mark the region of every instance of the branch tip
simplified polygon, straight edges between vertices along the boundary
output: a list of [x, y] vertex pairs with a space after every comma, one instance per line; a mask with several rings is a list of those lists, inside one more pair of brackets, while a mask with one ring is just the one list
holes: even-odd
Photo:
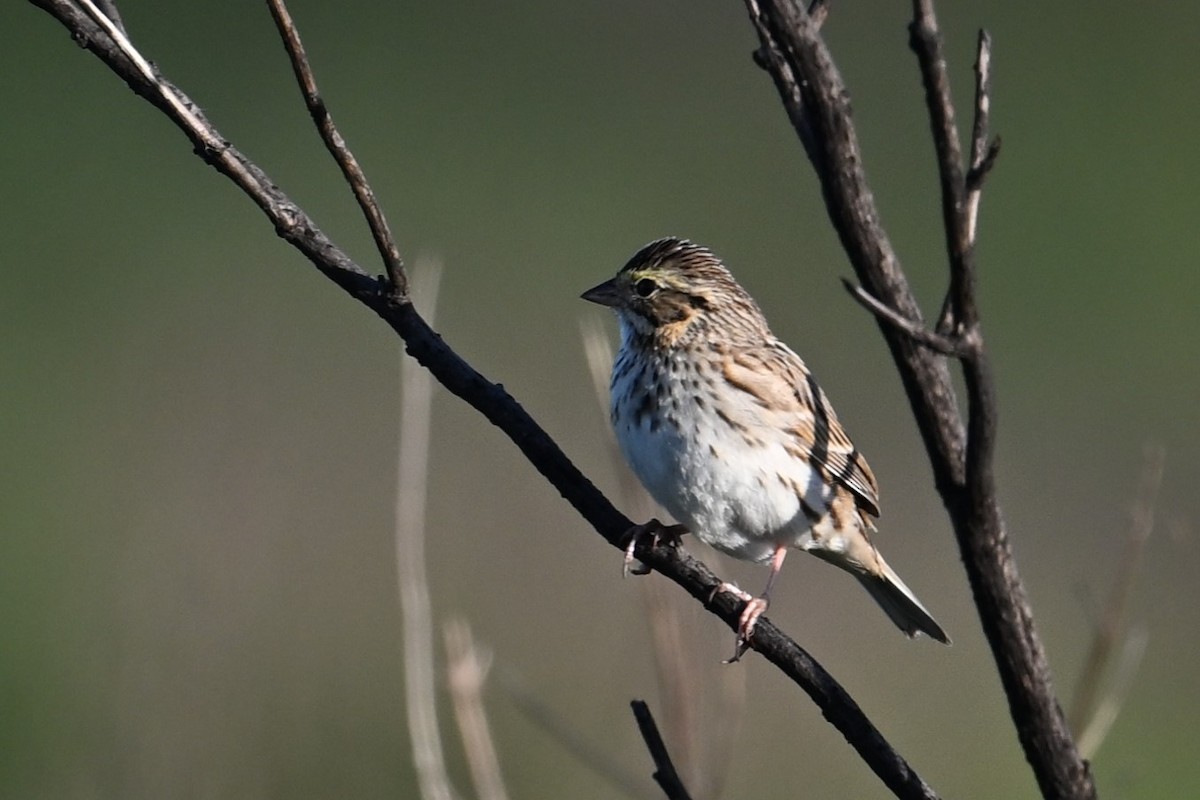
[[916, 343], [942, 355], [953, 357], [963, 357], [967, 352], [966, 343], [960, 339], [928, 329], [920, 322], [905, 317], [848, 279], [843, 277], [842, 281], [843, 285], [853, 298], [878, 318], [887, 323]]
[[822, 27], [828, 16], [830, 10], [829, 7], [830, 0], [813, 0], [808, 9], [809, 16], [814, 27], [818, 30]]
[[646, 702], [641, 700], [632, 700], [631, 705], [639, 730], [648, 749], [655, 766], [653, 777], [669, 800], [691, 800], [690, 795], [684, 786], [673, 763], [650, 710]]

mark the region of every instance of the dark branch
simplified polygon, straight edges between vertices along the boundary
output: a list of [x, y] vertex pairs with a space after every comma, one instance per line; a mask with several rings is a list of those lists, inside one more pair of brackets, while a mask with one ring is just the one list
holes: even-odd
[[[925, 333], [921, 317], [898, 261], [881, 226], [873, 197], [868, 188], [850, 112], [848, 91], [811, 21], [794, 0], [745, 0], [761, 43], [760, 52], [820, 181], [827, 209], [865, 292], [891, 313], [876, 315], [896, 363], [930, 459], [936, 483], [952, 521], [983, 628], [991, 647], [1022, 745], [1046, 798], [1094, 798], [1092, 778], [1069, 733], [1053, 690], [1049, 670], [1007, 538], [995, 490], [992, 463], [996, 431], [996, 389], [978, 321], [974, 263], [974, 222], [966, 212], [967, 183], [938, 27], [931, 0], [915, 0], [911, 41], [920, 65], [937, 154], [950, 275], [945, 321], [936, 330], [959, 344], [970, 411], [965, 433], [946, 363], [925, 346], [937, 341]], [[988, 46], [984, 39], [978, 107], [987, 112]], [[974, 165], [977, 184], [995, 158], [996, 144]], [[982, 135], [986, 140], [987, 114], [976, 114]]]
[[[970, 347], [963, 361], [963, 376], [969, 402], [965, 485], [958, 498], [960, 514], [956, 529], [981, 622], [996, 660], [1018, 735], [1045, 798], [1094, 798], [1095, 790], [1088, 766], [1080, 754], [1053, 689], [1048, 662], [1033, 620], [1032, 610], [1018, 573], [999, 508], [992, 467], [997, 425], [997, 405], [994, 378], [979, 324], [974, 247], [979, 188], [975, 190], [972, 210], [967, 209], [967, 181], [960, 151], [940, 33], [932, 0], [913, 0], [912, 44], [921, 68], [943, 186], [943, 211], [951, 274], [950, 302], [956, 327]], [[990, 112], [990, 38], [982, 33], [979, 42], [971, 166], [982, 171], [993, 148], [985, 150]]]
[[[454, 394], [466, 401], [506, 434], [531, 463], [610, 544], [619, 549], [633, 523], [607, 500], [503, 387], [488, 380], [454, 352], [427, 324], [404, 295], [395, 298], [392, 287], [369, 276], [318, 229], [313, 220], [272, 182], [262, 170], [227, 142], [190, 100], [145, 62], [122, 50], [103, 27], [67, 0], [30, 0], [60, 21], [78, 42], [98, 56], [137, 93], [165, 113], [191, 140], [198, 155], [241, 188], [261, 209], [284, 240], [298, 249], [315, 267], [355, 299], [369, 307], [402, 337], [408, 352]], [[903, 798], [936, 798], [934, 793], [893, 749], [847, 693], [811, 656], [764, 618], [758, 622], [751, 645], [801, 687], [896, 796]], [[734, 630], [742, 607], [729, 593], [713, 593], [721, 581], [702, 563], [665, 544], [638, 546], [635, 556], [685, 589]]]
[[319, 92], [298, 31], [286, 6], [281, 0], [268, 0], [269, 8], [282, 38], [307, 107], [324, 143], [350, 185], [371, 232], [391, 284], [390, 293], [394, 302], [405, 302], [408, 298], [408, 287], [403, 262], [387, 222], [362, 169], [335, 125]]
[[631, 705], [640, 732], [647, 746], [655, 766], [653, 777], [669, 800], [691, 800], [690, 795], [682, 783], [647, 704], [641, 700], [632, 700]]
[[[830, 219], [863, 288], [908, 320], [924, 320], [880, 219], [873, 195], [869, 187], [851, 115], [849, 93], [826, 46], [802, 8], [787, 0], [745, 0], [753, 24], [760, 37], [760, 49], [790, 119], [818, 176]], [[935, 484], [944, 497], [964, 480], [965, 436], [946, 361], [881, 318], [879, 325], [896, 362], [934, 471]], [[931, 386], [945, 389], [935, 394], [927, 390]]]

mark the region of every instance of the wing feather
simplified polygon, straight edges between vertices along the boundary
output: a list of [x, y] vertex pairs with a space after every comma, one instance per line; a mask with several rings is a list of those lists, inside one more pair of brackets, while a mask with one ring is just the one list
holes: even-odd
[[827, 398], [799, 356], [784, 344], [777, 341], [761, 347], [741, 349], [727, 354], [724, 364], [724, 376], [732, 386], [752, 396], [768, 416], [791, 433], [791, 443], [800, 455], [818, 469], [826, 480], [842, 485], [854, 494], [860, 507], [874, 516], [879, 516], [878, 486], [869, 465], [847, 435]]

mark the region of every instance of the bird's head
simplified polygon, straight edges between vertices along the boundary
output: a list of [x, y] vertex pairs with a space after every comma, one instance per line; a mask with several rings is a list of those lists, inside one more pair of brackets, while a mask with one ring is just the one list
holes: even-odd
[[654, 241], [640, 249], [613, 278], [583, 293], [583, 299], [613, 308], [622, 323], [639, 336], [653, 336], [660, 344], [671, 345], [690, 340], [708, 328], [712, 319], [722, 319], [724, 328], [750, 326], [757, 332], [761, 325], [761, 314], [752, 299], [737, 283], [728, 270], [712, 252], [687, 240], [672, 237]]

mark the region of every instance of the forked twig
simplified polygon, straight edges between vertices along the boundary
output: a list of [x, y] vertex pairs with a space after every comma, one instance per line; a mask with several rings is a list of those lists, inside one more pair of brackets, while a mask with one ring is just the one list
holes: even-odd
[[975, 88], [975, 111], [972, 133], [969, 164], [965, 178], [966, 197], [965, 222], [968, 241], [973, 247], [976, 239], [978, 212], [984, 182], [995, 163], [1000, 151], [1000, 138], [989, 140], [991, 95], [991, 38], [987, 31], [981, 30], [978, 35], [977, 54], [974, 68], [976, 77]]
[[971, 164], [964, 164], [959, 145], [942, 37], [932, 0], [913, 0], [911, 43], [921, 69], [942, 186], [942, 200], [950, 276], [948, 296], [938, 330], [956, 333], [967, 347], [960, 359], [969, 406], [964, 483], [947, 497], [981, 622], [1006, 692], [1017, 733], [1044, 797], [1094, 799], [1096, 790], [1087, 761], [1083, 760], [1053, 688], [1048, 661], [1035, 625], [1029, 599], [1020, 578], [999, 507], [993, 470], [997, 425], [996, 385], [980, 326], [975, 255], [978, 201], [984, 174], [996, 157], [997, 146], [984, 147], [989, 138], [991, 40], [985, 33], [979, 37], [976, 70], [975, 116], [971, 141]]
[[341, 169], [367, 222], [390, 281], [392, 299], [397, 302], [407, 302], [408, 288], [403, 262], [385, 216], [362, 169], [337, 128], [318, 90], [314, 76], [297, 29], [283, 0], [268, 0], [268, 5], [284, 43], [307, 108], [328, 150]]
[[[943, 226], [950, 263], [950, 288], [938, 329], [945, 332], [970, 330], [979, 322], [975, 300], [973, 237], [969, 233], [964, 160], [962, 155], [942, 37], [934, 11], [933, 0], [913, 0], [914, 18], [910, 25], [910, 45], [916, 54], [922, 77], [935, 148], [942, 198]], [[990, 101], [986, 93], [978, 95], [975, 127], [979, 136], [987, 137]], [[980, 63], [990, 64], [990, 57]]]
[[[770, 71], [784, 106], [819, 179], [829, 215], [861, 283], [867, 304], [875, 314], [894, 357], [933, 468], [937, 488], [949, 512], [985, 634], [993, 653], [1025, 755], [1046, 798], [1095, 798], [1095, 787], [1059, 707], [1028, 599], [1018, 574], [996, 494], [992, 463], [996, 439], [997, 406], [995, 384], [979, 323], [974, 256], [978, 199], [968, 204], [967, 193], [976, 192], [996, 156], [997, 145], [975, 148], [970, 165], [963, 164], [942, 43], [932, 0], [913, 0], [911, 43], [920, 66], [937, 157], [950, 276], [947, 299], [935, 333], [921, 331], [922, 316], [884, 229], [867, 181], [851, 113], [848, 90], [812, 20], [795, 0], [744, 0], [760, 40], [758, 61]], [[981, 37], [973, 143], [988, 140], [990, 42]], [[957, 349], [970, 409], [964, 426], [948, 368], [938, 353]]]

